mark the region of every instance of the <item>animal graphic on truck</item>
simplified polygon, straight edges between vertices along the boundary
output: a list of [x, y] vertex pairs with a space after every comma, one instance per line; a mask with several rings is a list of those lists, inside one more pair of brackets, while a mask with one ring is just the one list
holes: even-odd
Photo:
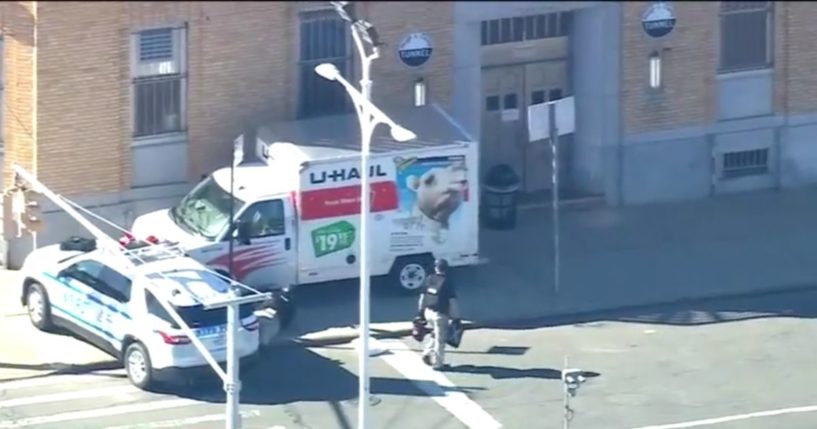
[[450, 221], [468, 197], [468, 188], [467, 169], [464, 157], [452, 159], [445, 157], [434, 157], [404, 160], [398, 159], [398, 181], [401, 176], [407, 175], [404, 186], [414, 194], [413, 203], [410, 199], [407, 203], [413, 206], [412, 216], [422, 228], [429, 232], [431, 238], [437, 243], [444, 243], [450, 230]]

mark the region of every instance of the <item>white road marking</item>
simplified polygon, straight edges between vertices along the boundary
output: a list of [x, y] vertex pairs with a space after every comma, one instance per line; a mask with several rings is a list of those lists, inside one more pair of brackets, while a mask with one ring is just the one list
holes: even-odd
[[80, 390], [50, 394], [33, 396], [0, 401], [0, 408], [7, 408], [46, 403], [48, 403], [95, 397], [120, 395], [127, 393], [133, 393], [138, 391], [137, 387], [130, 385], [118, 386], [87, 390]]
[[453, 415], [470, 429], [499, 429], [504, 427], [481, 407], [462, 392], [443, 374], [432, 369], [422, 362], [421, 358], [404, 343], [398, 340], [375, 340], [380, 348], [391, 351], [391, 353], [379, 356], [408, 379], [415, 382], [422, 389], [434, 400]]
[[806, 406], [782, 409], [763, 411], [751, 413], [721, 417], [670, 424], [646, 426], [632, 429], [685, 429], [703, 426], [707, 426], [731, 422], [756, 418], [777, 416], [781, 415], [801, 413], [817, 412], [817, 405]]
[[[214, 422], [224, 420], [225, 416], [222, 412], [221, 414], [216, 414], [187, 418], [161, 421], [138, 424], [109, 427], [103, 429], [153, 429], [176, 428], [196, 424]], [[242, 411], [241, 414], [242, 419], [261, 416], [261, 412], [258, 410]]]
[[124, 375], [123, 371], [120, 370], [116, 372], [106, 371], [95, 372], [94, 375], [59, 375], [47, 376], [39, 378], [33, 378], [0, 382], [0, 391], [18, 389], [42, 387], [47, 386], [65, 383], [69, 383], [73, 384], [79, 382], [97, 381], [106, 379], [106, 376], [111, 376]]
[[190, 399], [174, 399], [172, 400], [167, 400], [95, 409], [71, 412], [47, 416], [43, 416], [24, 418], [16, 420], [0, 421], [0, 429], [13, 429], [36, 425], [46, 424], [113, 416], [132, 413], [145, 412], [165, 409], [178, 408], [197, 404], [200, 402]]

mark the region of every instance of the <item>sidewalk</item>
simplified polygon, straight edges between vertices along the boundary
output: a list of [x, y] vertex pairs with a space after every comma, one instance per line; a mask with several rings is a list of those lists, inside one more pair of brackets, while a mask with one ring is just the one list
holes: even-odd
[[21, 286], [18, 272], [0, 268], [0, 318], [8, 316], [25, 314], [25, 310], [22, 306], [20, 302]]
[[561, 277], [559, 294], [554, 294], [552, 213], [550, 207], [521, 211], [518, 228], [510, 232], [484, 230], [481, 237], [482, 254], [490, 259], [490, 264], [473, 269], [462, 281], [478, 284], [473, 290], [462, 294], [464, 311], [478, 320], [496, 320], [537, 317], [670, 302], [687, 299], [809, 287], [817, 283], [817, 189], [800, 189], [779, 192], [773, 191], [725, 196], [701, 201], [622, 208], [600, 207], [564, 208], [560, 215]]

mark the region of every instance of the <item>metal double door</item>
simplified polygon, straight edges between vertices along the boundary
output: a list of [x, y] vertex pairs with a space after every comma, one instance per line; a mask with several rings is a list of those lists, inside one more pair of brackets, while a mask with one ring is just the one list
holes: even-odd
[[[502, 163], [510, 165], [520, 177], [523, 192], [545, 191], [551, 189], [552, 175], [552, 153], [549, 141], [529, 142], [527, 108], [531, 105], [559, 99], [567, 96], [567, 62], [562, 60], [485, 68], [482, 72], [481, 159], [483, 173], [495, 165]], [[565, 164], [560, 158], [560, 166]]]

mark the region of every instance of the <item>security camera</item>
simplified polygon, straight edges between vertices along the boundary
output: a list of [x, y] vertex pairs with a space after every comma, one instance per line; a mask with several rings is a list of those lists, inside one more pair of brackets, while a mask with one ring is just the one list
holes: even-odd
[[578, 389], [586, 380], [583, 370], [579, 369], [564, 369], [562, 372], [562, 380], [566, 387], [567, 391], [571, 396], [575, 396]]

